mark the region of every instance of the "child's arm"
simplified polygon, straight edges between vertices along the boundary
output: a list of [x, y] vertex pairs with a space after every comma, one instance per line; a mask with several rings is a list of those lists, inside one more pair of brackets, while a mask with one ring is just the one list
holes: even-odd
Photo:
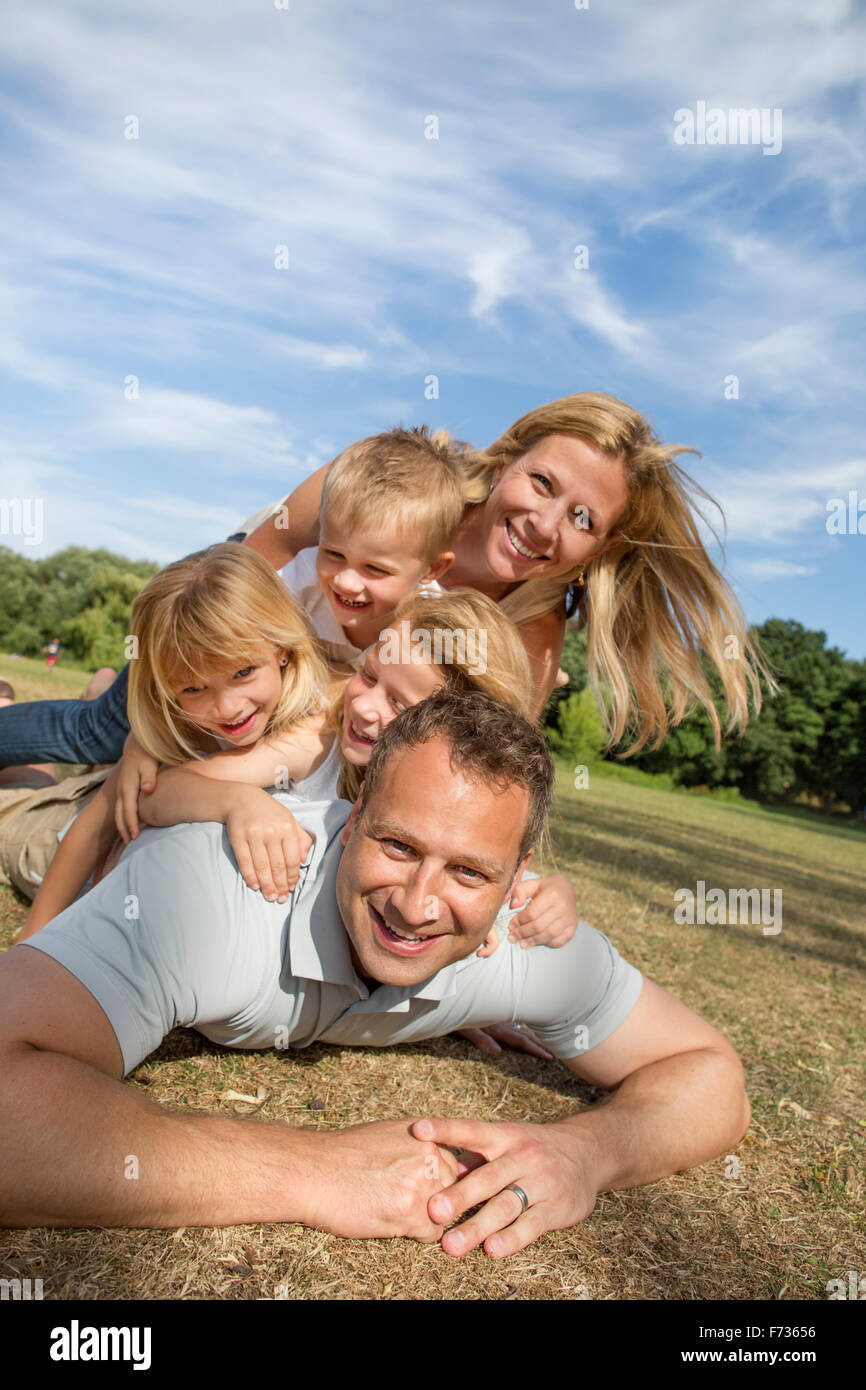
[[[524, 877], [516, 887], [509, 902], [511, 908], [523, 908], [511, 920], [508, 926], [508, 939], [524, 948], [539, 945], [555, 948], [565, 945], [574, 935], [579, 918], [573, 886], [565, 876], [556, 874], [543, 877]], [[493, 1056], [500, 1054], [503, 1045], [547, 1059], [553, 1057], [528, 1028], [519, 1024], [503, 1023], [491, 1025], [485, 1029], [460, 1029], [459, 1033], [477, 1046], [482, 1053]], [[482, 958], [493, 954], [499, 943], [498, 929], [493, 925], [482, 947], [475, 953]]]
[[575, 893], [570, 881], [562, 874], [554, 874], [539, 878], [525, 878], [517, 886], [510, 900], [510, 908], [524, 908], [509, 922], [508, 939], [519, 943], [522, 948], [540, 945], [556, 948], [563, 946], [574, 937], [579, 918]]
[[[282, 786], [308, 776], [323, 753], [321, 735], [311, 731], [295, 731], [291, 734], [258, 741], [253, 747], [215, 751], [204, 759], [192, 759], [173, 769], [158, 766], [131, 733], [126, 741], [119, 780], [116, 813], [118, 831], [125, 841], [137, 837], [139, 830], [139, 799], [142, 794], [151, 793], [148, 804], [151, 812], [147, 824], [172, 825], [188, 820], [223, 820], [223, 815], [176, 814], [172, 779], [164, 788], [165, 780], [179, 770], [201, 778], [259, 787]], [[204, 799], [190, 803], [195, 807], [217, 804]], [[185, 793], [185, 805], [192, 792]]]
[[178, 768], [162, 769], [153, 793], [142, 795], [139, 808], [141, 818], [149, 825], [167, 826], [188, 822], [216, 821], [225, 824], [238, 867], [248, 887], [261, 890], [267, 900], [284, 902], [297, 884], [300, 864], [313, 844], [312, 838], [297, 822], [289, 810], [260, 787], [197, 775], [198, 765], [185, 764]]
[[140, 794], [155, 791], [159, 768], [157, 762], [140, 744], [131, 731], [125, 740], [123, 754], [117, 768], [118, 778], [116, 786], [115, 817], [117, 831], [125, 843], [138, 837], [140, 827], [138, 807]]
[[[565, 946], [575, 933], [579, 918], [574, 890], [570, 882], [564, 875], [556, 874], [539, 877], [527, 873], [512, 893], [508, 906], [512, 911], [522, 908], [508, 922], [507, 938], [524, 948], [539, 945], [555, 948]], [[494, 923], [483, 946], [475, 953], [482, 958], [493, 954], [499, 943], [498, 926]]]
[[182, 765], [184, 770], [203, 778], [240, 783], [262, 788], [282, 785], [308, 776], [316, 756], [321, 756], [322, 744], [317, 738], [315, 751], [308, 750], [305, 740], [295, 731], [289, 735], [260, 739], [253, 747], [222, 750], [200, 760], [193, 760]]
[[77, 816], [62, 840], [39, 888], [17, 940], [22, 941], [33, 935], [74, 901], [91, 875], [105, 858], [115, 838], [114, 803], [118, 771], [117, 767], [99, 787], [87, 807]]

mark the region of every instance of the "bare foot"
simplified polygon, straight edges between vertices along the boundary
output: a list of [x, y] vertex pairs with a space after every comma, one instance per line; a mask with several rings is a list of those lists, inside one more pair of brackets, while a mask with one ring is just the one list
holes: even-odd
[[95, 699], [107, 690], [117, 677], [117, 673], [113, 668], [103, 667], [94, 672], [79, 698], [83, 700], [91, 700]]
[[13, 765], [0, 769], [0, 788], [22, 788], [37, 789], [57, 784], [57, 780], [53, 765]]

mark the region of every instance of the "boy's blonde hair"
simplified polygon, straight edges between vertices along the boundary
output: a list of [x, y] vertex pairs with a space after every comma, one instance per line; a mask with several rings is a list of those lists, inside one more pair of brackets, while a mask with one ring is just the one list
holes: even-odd
[[154, 576], [132, 602], [131, 633], [137, 644], [130, 667], [128, 710], [131, 729], [146, 751], [165, 765], [191, 760], [200, 746], [202, 733], [174, 698], [179, 687], [197, 683], [205, 670], [236, 670], [256, 662], [271, 649], [285, 649], [288, 660], [282, 671], [282, 693], [263, 733], [278, 734], [318, 709], [327, 679], [327, 666], [304, 612], [270, 565], [251, 548], [227, 541], [192, 554], [172, 564]]
[[324, 480], [319, 519], [328, 518], [344, 528], [392, 532], [395, 528], [418, 537], [419, 557], [428, 563], [448, 548], [464, 514], [465, 504], [462, 456], [468, 445], [451, 439], [444, 429], [431, 434], [426, 425], [409, 429], [397, 428], [353, 443], [331, 463]]
[[[512, 708], [532, 721], [533, 685], [527, 653], [517, 629], [501, 608], [488, 597], [473, 589], [457, 587], [438, 596], [414, 591], [400, 600], [388, 628], [379, 636], [381, 642], [390, 628], [400, 632], [402, 622], [408, 622], [411, 634], [425, 633], [434, 639], [436, 634], [484, 633], [485, 670], [473, 669], [482, 666], [477, 659], [479, 642], [453, 640], [430, 644], [433, 651], [447, 649], [450, 657], [463, 653], [464, 659], [433, 662], [444, 676], [444, 687], [457, 691], [479, 691]], [[341, 758], [342, 769], [337, 792], [344, 799], [355, 801], [366, 770]], [[331, 717], [339, 739], [341, 733], [346, 685], [333, 701]]]
[[[581, 590], [582, 621], [587, 625], [589, 676], [605, 719], [610, 745], [632, 736], [628, 754], [657, 745], [697, 702], [709, 715], [717, 748], [721, 738], [721, 724], [700, 659], [704, 652], [720, 677], [728, 712], [726, 733], [748, 724], [750, 697], [756, 714], [761, 708], [761, 675], [772, 693], [777, 688], [757, 645], [750, 638], [738, 599], [708, 554], [697, 527], [701, 514], [695, 499], [719, 506], [675, 461], [677, 454], [699, 452], [686, 446], [662, 444], [643, 415], [615, 397], [600, 393], [581, 393], [557, 400], [526, 414], [488, 448], [465, 457], [467, 500], [482, 504], [491, 493], [495, 470], [508, 466], [549, 435], [565, 435], [583, 439], [623, 465], [630, 498], [626, 511], [612, 529], [623, 541], [588, 562]], [[569, 585], [580, 577], [578, 569], [559, 578], [524, 581], [501, 601], [503, 608], [518, 626], [564, 606]]]

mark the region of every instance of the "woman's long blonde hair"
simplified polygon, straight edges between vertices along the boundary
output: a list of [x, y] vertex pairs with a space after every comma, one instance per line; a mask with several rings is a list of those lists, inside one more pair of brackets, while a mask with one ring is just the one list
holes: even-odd
[[[703, 651], [719, 675], [728, 711], [725, 733], [746, 728], [752, 702], [756, 714], [761, 708], [761, 675], [772, 693], [776, 686], [758, 647], [750, 638], [740, 603], [707, 552], [697, 525], [702, 516], [695, 498], [718, 508], [712, 497], [676, 464], [677, 454], [699, 452], [686, 446], [662, 444], [643, 415], [611, 395], [585, 392], [560, 399], [526, 414], [488, 448], [466, 456], [467, 500], [481, 505], [491, 493], [495, 471], [509, 465], [550, 434], [569, 435], [586, 441], [623, 465], [630, 501], [613, 530], [623, 541], [588, 562], [581, 588], [581, 621], [587, 628], [589, 676], [605, 720], [610, 746], [632, 737], [628, 754], [657, 745], [697, 702], [707, 711], [718, 748], [723, 730], [700, 659]], [[502, 600], [502, 608], [519, 627], [548, 612], [564, 609], [568, 587], [581, 577], [576, 570], [557, 579], [527, 579]]]
[[[427, 594], [414, 590], [398, 604], [388, 628], [380, 635], [379, 642], [387, 640], [387, 633], [408, 631], [412, 644], [428, 646], [418, 634], [427, 634], [433, 654], [439, 651], [445, 660], [433, 662], [442, 673], [445, 686], [452, 689], [480, 691], [513, 708], [532, 721], [533, 684], [526, 650], [515, 625], [490, 598], [471, 588], [455, 588], [442, 594]], [[348, 762], [341, 756], [342, 768], [338, 788], [340, 797], [355, 802], [366, 770]], [[339, 741], [342, 730], [345, 684], [332, 704], [331, 717]], [[483, 649], [484, 663], [477, 658]], [[483, 647], [479, 635], [483, 633]]]
[[130, 727], [143, 748], [162, 763], [175, 764], [191, 759], [201, 746], [202, 732], [178, 704], [175, 693], [185, 684], [193, 684], [206, 669], [234, 670], [256, 662], [270, 649], [285, 649], [288, 660], [282, 671], [282, 692], [263, 734], [278, 734], [318, 709], [327, 680], [327, 666], [304, 612], [270, 565], [251, 548], [227, 541], [192, 554], [172, 564], [153, 577], [133, 601], [131, 613], [132, 656], [128, 700]]

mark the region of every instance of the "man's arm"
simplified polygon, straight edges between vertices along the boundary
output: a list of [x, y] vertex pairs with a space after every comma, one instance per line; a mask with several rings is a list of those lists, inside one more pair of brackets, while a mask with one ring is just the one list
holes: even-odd
[[[587, 1217], [601, 1192], [643, 1185], [706, 1161], [738, 1144], [751, 1120], [741, 1063], [721, 1033], [652, 981], [645, 980], [640, 998], [625, 1021], [599, 1046], [565, 1062], [571, 1071], [596, 1085], [617, 1088], [612, 1096], [589, 1110], [547, 1125], [483, 1123], [469, 1120], [427, 1119], [412, 1124], [415, 1136], [469, 1149], [486, 1159], [449, 1191], [430, 1199], [430, 1217], [446, 1225], [480, 1203], [486, 1203], [476, 1215], [442, 1238], [445, 1253], [461, 1255], [483, 1243], [486, 1253], [499, 1257], [517, 1252], [547, 1230], [568, 1228]], [[530, 1202], [526, 1212], [510, 1185], [521, 1186]]]
[[294, 1129], [282, 1124], [169, 1111], [122, 1082], [122, 1054], [112, 1027], [93, 995], [57, 961], [31, 947], [17, 946], [0, 959], [0, 1214], [6, 1226], [109, 1226], [158, 1227], [296, 1220], [350, 1237], [404, 1235], [431, 1241], [442, 1233], [426, 1212], [428, 1198], [457, 1175], [458, 1166], [451, 1153], [410, 1137], [407, 1121], [393, 1121], [330, 1132]]
[[319, 509], [323, 484], [329, 464], [325, 464], [301, 483], [285, 500], [280, 511], [268, 519], [246, 537], [243, 543], [261, 554], [278, 571], [301, 550], [319, 545]]

